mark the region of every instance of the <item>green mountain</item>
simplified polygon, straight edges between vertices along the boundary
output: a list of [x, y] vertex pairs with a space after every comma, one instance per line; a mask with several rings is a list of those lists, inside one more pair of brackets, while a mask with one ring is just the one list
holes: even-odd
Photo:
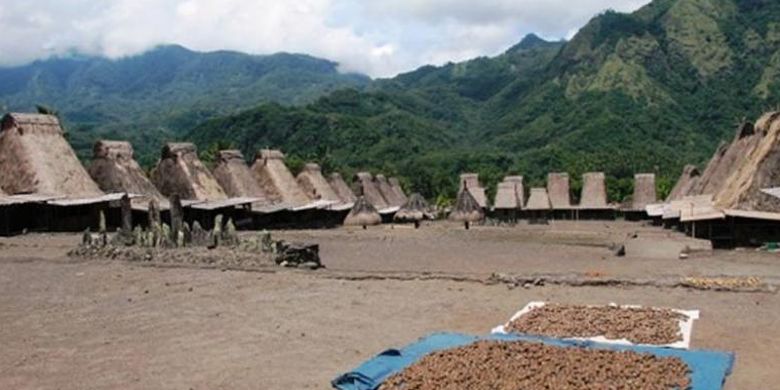
[[576, 191], [580, 174], [590, 170], [605, 170], [612, 199], [619, 200], [630, 191], [632, 174], [641, 171], [658, 172], [662, 191], [669, 189], [685, 163], [704, 163], [721, 139], [729, 139], [742, 118], [753, 118], [780, 100], [780, 2], [769, 0], [657, 0], [629, 15], [610, 11], [595, 17], [569, 42], [546, 42], [532, 35], [500, 56], [435, 67], [428, 66], [392, 79], [376, 81], [363, 91], [341, 90], [305, 106], [289, 108], [271, 104], [205, 122], [185, 135], [204, 147], [218, 142], [231, 143], [251, 154], [257, 147], [270, 146], [284, 148], [295, 160], [312, 159], [348, 172], [365, 167], [400, 175], [410, 187], [429, 196], [454, 193], [458, 171], [478, 171], [486, 183], [494, 185], [505, 173], [524, 174], [531, 185], [541, 184], [548, 171], [568, 171], [575, 180], [573, 185]]
[[80, 56], [50, 59], [15, 68], [0, 68], [0, 107], [4, 111], [18, 110], [29, 111], [40, 105], [56, 109], [69, 127], [71, 141], [82, 156], [90, 154], [92, 142], [99, 137], [131, 139], [143, 156], [157, 151], [164, 139], [172, 138], [210, 117], [238, 112], [265, 102], [273, 102], [291, 105], [308, 103], [331, 91], [347, 87], [362, 88], [371, 80], [366, 76], [339, 73], [336, 63], [304, 55], [284, 53], [266, 56], [256, 56], [226, 51], [203, 53], [191, 51], [179, 46], [161, 46], [140, 55], [117, 60]]

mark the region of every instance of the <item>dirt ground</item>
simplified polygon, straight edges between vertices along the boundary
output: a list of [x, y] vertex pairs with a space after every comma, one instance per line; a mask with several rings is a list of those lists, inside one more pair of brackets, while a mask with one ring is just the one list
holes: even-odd
[[[752, 251], [710, 251], [705, 243], [653, 227], [624, 222], [558, 223], [544, 227], [519, 226], [512, 228], [478, 227], [467, 232], [449, 224], [428, 225], [417, 231], [405, 226], [384, 226], [366, 230], [355, 229], [273, 232], [276, 238], [319, 242], [326, 270], [310, 272], [282, 270], [270, 273], [188, 268], [158, 268], [111, 261], [76, 261], [64, 255], [80, 238], [76, 235], [30, 235], [0, 240], [0, 389], [328, 389], [330, 380], [387, 348], [402, 346], [432, 332], [445, 331], [485, 334], [531, 300], [581, 304], [636, 304], [702, 310], [693, 332], [693, 347], [736, 352], [737, 361], [725, 389], [770, 388], [780, 381], [780, 374], [771, 363], [780, 359], [776, 340], [780, 339], [780, 300], [775, 293], [737, 293], [649, 287], [586, 287], [552, 286], [512, 288], [502, 284], [414, 279], [436, 273], [469, 276], [476, 281], [495, 273], [600, 273], [624, 277], [701, 276], [757, 276], [768, 279], [780, 278], [780, 255]], [[612, 242], [626, 243], [627, 257], [615, 258], [607, 247]], [[685, 246], [698, 250], [687, 260], [679, 260], [678, 253]], [[409, 276], [403, 280], [385, 278], [397, 272]]]

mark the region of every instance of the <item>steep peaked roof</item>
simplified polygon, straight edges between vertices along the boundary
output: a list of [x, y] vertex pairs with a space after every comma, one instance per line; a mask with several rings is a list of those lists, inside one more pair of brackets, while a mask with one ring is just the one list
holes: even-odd
[[193, 143], [168, 143], [162, 148], [161, 157], [151, 175], [151, 180], [162, 194], [167, 197], [178, 195], [184, 200], [195, 200], [208, 201], [225, 200], [229, 198], [212, 174], [200, 160], [197, 154], [197, 149]]
[[547, 181], [547, 192], [553, 209], [571, 209], [570, 185], [569, 176], [567, 173], [549, 173]]
[[319, 165], [314, 163], [307, 163], [296, 179], [300, 187], [309, 198], [311, 200], [323, 200], [341, 203], [342, 202], [339, 196], [323, 176]]
[[606, 209], [610, 208], [607, 201], [607, 196], [605, 180], [605, 174], [602, 172], [591, 172], [583, 174], [583, 185], [580, 200], [579, 208], [595, 210], [600, 209]]
[[545, 210], [549, 210], [552, 208], [548, 194], [546, 188], [532, 188], [529, 197], [528, 202], [525, 209], [530, 211]]
[[100, 197], [103, 193], [76, 157], [75, 153], [63, 135], [63, 131], [57, 118], [52, 115], [11, 113], [2, 118], [0, 136], [0, 187], [10, 194], [30, 194], [55, 195], [76, 198]]
[[254, 206], [262, 206], [270, 204], [264, 191], [247, 164], [243, 154], [238, 150], [223, 150], [218, 153], [216, 164], [212, 170], [213, 175], [228, 196], [236, 198], [242, 197], [247, 198], [255, 198], [260, 199]]
[[160, 193], [134, 158], [134, 151], [130, 142], [122, 141], [101, 140], [96, 142], [93, 148], [93, 158], [88, 170], [90, 175], [102, 191], [109, 193], [126, 193], [143, 196], [139, 198], [133, 199], [133, 203], [148, 203], [152, 198], [161, 203], [167, 202], [164, 196]]
[[337, 194], [343, 203], [354, 203], [357, 199], [354, 193], [344, 180], [340, 173], [332, 173], [329, 177], [328, 181], [331, 187]]
[[267, 198], [274, 203], [282, 203], [295, 206], [299, 206], [309, 204], [310, 200], [300, 187], [290, 171], [284, 163], [284, 154], [277, 150], [271, 150], [265, 149], [256, 154], [255, 161], [252, 167], [252, 172], [266, 194]]

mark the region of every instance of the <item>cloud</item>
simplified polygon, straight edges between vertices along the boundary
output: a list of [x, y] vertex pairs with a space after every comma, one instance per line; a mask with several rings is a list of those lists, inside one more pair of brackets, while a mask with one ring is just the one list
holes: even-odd
[[197, 0], [4, 0], [0, 5], [0, 28], [4, 35], [0, 43], [0, 65], [15, 65], [51, 56], [74, 52], [115, 58], [140, 53], [162, 43], [175, 43], [201, 51], [226, 49], [258, 54], [268, 54], [281, 51], [305, 53], [338, 61], [344, 70], [362, 72], [376, 77], [389, 76], [424, 65], [463, 60], [477, 56], [498, 54], [530, 32], [554, 39], [568, 37], [594, 15], [609, 8], [630, 12], [649, 0], [579, 0], [574, 7], [570, 0], [386, 0], [299, 0], [295, 1]]

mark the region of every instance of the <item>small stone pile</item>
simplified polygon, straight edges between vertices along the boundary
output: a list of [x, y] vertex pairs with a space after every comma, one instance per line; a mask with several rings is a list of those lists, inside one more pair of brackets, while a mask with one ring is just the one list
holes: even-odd
[[190, 226], [184, 221], [180, 200], [175, 196], [171, 200], [171, 225], [161, 222], [159, 207], [155, 201], [150, 202], [148, 228], [137, 226], [133, 229], [128, 199], [123, 199], [122, 212], [122, 226], [118, 232], [110, 237], [107, 232], [105, 216], [101, 211], [99, 231], [96, 237], [88, 230], [84, 232], [81, 245], [69, 252], [69, 256], [78, 257], [179, 264], [200, 264], [240, 268], [253, 268], [274, 264], [292, 268], [318, 269], [323, 267], [319, 257], [319, 246], [315, 244], [291, 243], [273, 240], [269, 232], [262, 232], [255, 236], [242, 238], [238, 234], [231, 218], [223, 223], [223, 215], [217, 215], [214, 220], [214, 229], [206, 230], [196, 221]]
[[418, 390], [463, 389], [478, 390], [509, 389], [539, 390], [546, 389], [635, 389], [651, 390], [691, 389], [690, 369], [683, 360], [673, 357], [661, 357], [629, 351], [600, 350], [575, 347], [560, 347], [524, 341], [505, 342], [499, 341], [480, 341], [468, 346], [432, 353], [399, 373], [389, 377], [378, 390]]

